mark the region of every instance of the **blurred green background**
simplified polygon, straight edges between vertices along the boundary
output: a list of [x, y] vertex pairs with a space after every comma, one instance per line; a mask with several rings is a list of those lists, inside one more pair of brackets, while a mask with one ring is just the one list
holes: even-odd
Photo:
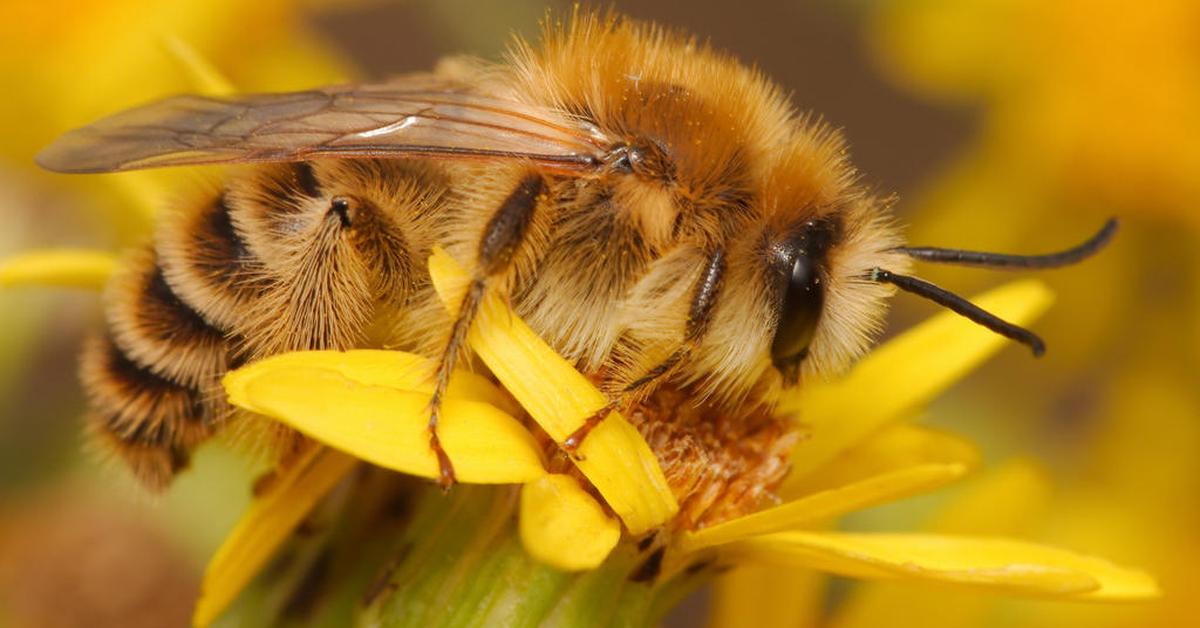
[[[1113, 214], [1122, 218], [1122, 231], [1109, 251], [1079, 267], [1044, 274], [1059, 302], [1035, 328], [1049, 341], [1048, 355], [1037, 361], [1013, 347], [929, 408], [926, 422], [965, 433], [981, 445], [990, 463], [1026, 456], [1043, 469], [1053, 491], [1024, 523], [1025, 535], [1141, 566], [1159, 576], [1168, 595], [1159, 603], [1121, 607], [984, 599], [968, 615], [914, 615], [914, 625], [1177, 626], [1200, 614], [1195, 564], [1200, 560], [1200, 127], [1200, 7], [1192, 0], [1164, 0], [1137, 6], [1115, 1], [1045, 3], [1034, 0], [815, 0], [804, 2], [615, 2], [621, 11], [695, 33], [765, 71], [793, 94], [793, 104], [843, 128], [864, 181], [882, 193], [894, 193], [911, 243], [1035, 254], [1078, 242]], [[5, 142], [0, 143], [0, 257], [31, 248], [74, 245], [115, 251], [147, 237], [150, 212], [196, 173], [180, 172], [71, 178], [38, 172], [31, 155], [63, 130], [146, 99], [194, 89], [166, 48], [174, 38], [195, 48], [242, 91], [276, 90], [425, 69], [446, 53], [499, 56], [513, 31], [533, 37], [546, 8], [570, 9], [556, 2], [266, 0], [252, 5], [231, 0], [0, 1], [0, 124]], [[0, 626], [183, 626], [203, 563], [247, 502], [251, 465], [216, 447], [207, 447], [190, 472], [166, 498], [146, 498], [121, 474], [82, 452], [75, 354], [83, 332], [99, 321], [98, 298], [87, 292], [9, 286], [0, 296]], [[869, 511], [846, 522], [848, 527], [906, 529], [920, 526], [946, 497], [940, 494]], [[858, 625], [852, 611], [871, 586], [837, 582], [819, 613], [797, 625]], [[993, 272], [928, 267], [922, 276], [969, 295], [1007, 279]], [[893, 304], [892, 332], [932, 314], [932, 306], [900, 296]], [[699, 596], [675, 618], [687, 626], [704, 616], [707, 597]]]

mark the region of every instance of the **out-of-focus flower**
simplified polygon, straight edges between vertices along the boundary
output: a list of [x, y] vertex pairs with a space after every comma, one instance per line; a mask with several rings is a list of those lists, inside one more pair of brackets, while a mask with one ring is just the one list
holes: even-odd
[[197, 90], [196, 86], [170, 49], [178, 41], [185, 42], [215, 67], [222, 68], [234, 85], [263, 90], [292, 89], [346, 78], [350, 68], [306, 26], [294, 0], [270, 0], [250, 4], [228, 0], [65, 2], [46, 3], [5, 3], [0, 10], [0, 74], [7, 85], [21, 85], [25, 88], [9, 95], [0, 106], [0, 116], [13, 123], [3, 149], [10, 158], [29, 158], [65, 129], [91, 122], [115, 110], [173, 93]]
[[[1120, 395], [1088, 448], [1091, 454], [1075, 483], [1066, 490], [1053, 490], [1043, 469], [1027, 461], [1012, 461], [992, 469], [955, 492], [922, 527], [923, 532], [943, 534], [1031, 535], [1060, 543], [1102, 548], [1120, 554], [1123, 560], [1152, 565], [1165, 587], [1163, 599], [1152, 603], [1120, 606], [1067, 604], [1034, 600], [1018, 600], [988, 592], [947, 595], [942, 591], [915, 587], [905, 583], [883, 583], [857, 586], [830, 608], [825, 602], [827, 580], [812, 572], [781, 572], [757, 567], [742, 567], [718, 581], [713, 626], [759, 628], [914, 626], [929, 628], [993, 625], [1037, 625], [1086, 628], [1179, 626], [1191, 624], [1197, 611], [1193, 592], [1200, 583], [1192, 566], [1200, 557], [1195, 531], [1200, 524], [1200, 508], [1181, 497], [1195, 495], [1200, 474], [1200, 425], [1193, 418], [1200, 415], [1177, 383], [1159, 373], [1138, 375], [1122, 383]], [[1152, 433], [1145, 430], [1143, 411], [1167, 418]], [[1143, 532], [1143, 518], [1157, 522], [1153, 535]], [[1128, 504], [1128, 509], [1113, 508], [1113, 504]], [[1164, 456], [1163, 451], [1176, 451], [1178, 455]]]
[[[894, 81], [933, 101], [976, 108], [980, 116], [977, 138], [921, 193], [904, 201], [912, 215], [912, 240], [1017, 251], [1046, 250], [1064, 245], [1114, 214], [1122, 217], [1123, 230], [1112, 248], [1078, 268], [1064, 270], [1048, 281], [1068, 306], [1048, 318], [1046, 328], [1055, 341], [1054, 359], [1064, 367], [1040, 380], [1058, 391], [1072, 388], [1064, 375], [1082, 373], [1095, 364], [1120, 358], [1133, 345], [1148, 344], [1144, 335], [1168, 326], [1143, 324], [1146, 311], [1195, 312], [1200, 276], [1194, 252], [1200, 239], [1200, 145], [1190, 139], [1200, 134], [1200, 83], [1194, 77], [1200, 62], [1200, 6], [1188, 0], [1166, 0], [1132, 10], [1122, 2], [1044, 3], [1031, 0], [977, 0], [954, 2], [877, 2], [869, 33], [880, 65]], [[1200, 352], [1200, 328], [1194, 315], [1171, 321], [1171, 338], [1152, 338], [1149, 342]], [[988, 280], [985, 274], [929, 268], [929, 277], [971, 287]]]
[[1163, 586], [1163, 598], [1150, 604], [1104, 609], [1027, 602], [995, 601], [990, 617], [1011, 617], [1019, 625], [1052, 625], [1067, 628], [1164, 628], [1191, 624], [1200, 611], [1200, 602], [1193, 593], [1200, 589], [1200, 577], [1194, 567], [1200, 559], [1200, 428], [1200, 405], [1197, 401], [1194, 376], [1181, 377], [1168, 367], [1144, 365], [1140, 370], [1120, 373], [1091, 433], [1084, 437], [1072, 459], [1077, 468], [1057, 495], [1053, 506], [1034, 522], [1039, 537], [1056, 543], [1077, 539], [1123, 560], [1146, 566], [1158, 576]]
[[[884, 582], [859, 585], [830, 608], [826, 605], [827, 579], [811, 571], [792, 570], [783, 572], [746, 565], [720, 578], [715, 589], [712, 627], [717, 628], [797, 628], [823, 626], [842, 628], [917, 625], [931, 628], [984, 625], [980, 621], [1003, 595], [995, 592], [965, 590], [952, 595], [936, 588], [918, 587], [906, 582]], [[998, 466], [956, 488], [948, 489], [951, 498], [938, 512], [921, 526], [921, 533], [945, 535], [984, 535], [1003, 536], [1026, 535], [1032, 527], [1032, 522], [1046, 512], [1051, 493], [1043, 473], [1029, 461], [1015, 460]]]
[[[0, 5], [0, 84], [21, 87], [7, 92], [0, 106], [0, 118], [7, 122], [5, 140], [0, 152], [4, 168], [17, 170], [31, 180], [48, 181], [49, 174], [39, 172], [33, 164], [33, 155], [66, 129], [80, 126], [114, 111], [175, 93], [197, 91], [195, 67], [189, 67], [190, 49], [227, 73], [232, 83], [242, 88], [260, 90], [291, 89], [343, 80], [350, 74], [349, 65], [306, 26], [294, 0], [271, 0], [249, 3], [226, 0], [122, 0], [99, 2], [70, 2], [59, 0], [46, 3], [7, 2]], [[178, 190], [189, 175], [180, 171], [153, 173], [131, 173], [52, 180], [56, 188], [66, 187], [107, 223], [119, 225], [123, 241], [143, 236], [147, 217], [166, 203], [163, 191]]]
[[899, 79], [920, 93], [954, 103], [985, 106], [981, 134], [974, 158], [987, 165], [973, 175], [992, 175], [994, 183], [1051, 185], [1076, 198], [1105, 199], [1105, 206], [1159, 212], [1200, 228], [1200, 215], [1195, 202], [1200, 196], [1200, 146], [1191, 139], [1200, 135], [1200, 86], [1195, 72], [1200, 63], [1200, 6], [1189, 0], [1162, 0], [1134, 10], [1120, 0], [1102, 0], [1085, 3], [1049, 3], [1032, 0], [978, 0], [948, 4], [934, 0], [881, 2], [873, 28], [881, 62]]
[[0, 288], [29, 285], [72, 287], [97, 290], [103, 287], [118, 266], [118, 261], [115, 255], [103, 251], [58, 249], [34, 251], [11, 257], [0, 262]]
[[[1037, 441], [1060, 490], [1054, 508], [1030, 524], [1039, 538], [1078, 543], [1150, 567], [1162, 577], [1165, 599], [1150, 605], [1102, 610], [1042, 603], [988, 603], [978, 616], [995, 625], [1163, 626], [1189, 624], [1199, 611], [1194, 597], [1200, 506], [1195, 452], [1200, 399], [1194, 376], [1200, 353], [1200, 264], [1200, 146], [1190, 139], [1200, 131], [1200, 5], [1186, 0], [1168, 0], [1134, 8], [1118, 2], [1040, 3], [1027, 0], [981, 0], [953, 3], [888, 1], [876, 3], [869, 34], [882, 66], [897, 83], [932, 101], [976, 108], [981, 116], [978, 137], [910, 203], [915, 239], [1017, 250], [1048, 248], [1114, 213], [1122, 217], [1123, 231], [1110, 251], [1050, 281], [1069, 306], [1047, 319], [1045, 328], [1055, 341], [1045, 368], [1035, 377], [1013, 372], [961, 390], [951, 407], [995, 407], [998, 399], [1028, 419], [1017, 422], [991, 420], [994, 449], [1003, 450], [1005, 441]], [[960, 286], [980, 276], [932, 269], [929, 275]]]

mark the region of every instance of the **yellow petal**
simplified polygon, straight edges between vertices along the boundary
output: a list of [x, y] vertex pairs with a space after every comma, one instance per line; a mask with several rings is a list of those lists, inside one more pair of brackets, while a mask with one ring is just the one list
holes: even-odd
[[861, 509], [909, 496], [953, 481], [967, 472], [967, 467], [959, 464], [926, 464], [888, 472], [847, 485], [819, 492], [685, 535], [681, 542], [685, 551], [695, 551], [706, 547], [730, 543], [744, 538], [808, 526]]
[[232, 83], [224, 76], [201, 54], [192, 46], [178, 37], [172, 36], [165, 36], [162, 40], [162, 44], [169, 57], [176, 62], [188, 77], [195, 91], [205, 96], [216, 97], [233, 95], [236, 91]]
[[[414, 475], [435, 478], [440, 474], [437, 459], [430, 447], [427, 425], [430, 393], [358, 382], [340, 372], [337, 361], [329, 367], [312, 364], [289, 364], [297, 358], [287, 356], [264, 360], [226, 375], [223, 385], [232, 404], [279, 420], [321, 442], [379, 466]], [[438, 430], [443, 446], [454, 464], [459, 481], [477, 483], [522, 483], [545, 475], [540, 450], [533, 438], [517, 420], [486, 403], [462, 398], [446, 398]]]
[[602, 506], [579, 486], [578, 481], [568, 475], [550, 474], [521, 486], [519, 526], [522, 542], [527, 552], [536, 559], [563, 571], [576, 571], [594, 568], [603, 562], [618, 542], [621, 534], [620, 524], [606, 514]]
[[[556, 353], [495, 294], [487, 294], [469, 335], [470, 345], [505, 387], [552, 438], [561, 443], [595, 411], [606, 403], [605, 397], [564, 359]], [[662, 524], [677, 512], [678, 507], [652, 451], [636, 429], [618, 413], [612, 413], [585, 440], [579, 451], [583, 459], [574, 462], [633, 534], [640, 533]], [[444, 251], [436, 248], [430, 259], [430, 273], [439, 295], [452, 312], [459, 306], [469, 278], [465, 271]]]
[[[781, 401], [780, 410], [796, 414], [801, 422], [811, 430], [812, 437], [798, 444], [793, 453], [793, 474], [804, 475], [827, 462], [839, 453], [889, 422], [899, 420], [925, 404], [991, 355], [1013, 342], [951, 312], [944, 312], [883, 345], [865, 358], [844, 377], [834, 382], [813, 384], [789, 394]], [[1026, 280], [1008, 284], [973, 299], [976, 304], [1015, 324], [1026, 324], [1046, 309], [1053, 299], [1049, 291], [1041, 282]]]
[[[975, 534], [998, 535], [1020, 534], [1038, 517], [1049, 499], [1049, 491], [1042, 473], [1031, 462], [1018, 460], [989, 469], [986, 473], [963, 484], [952, 498], [921, 530], [943, 534]], [[896, 608], [904, 608], [908, 616], [921, 618], [920, 625], [932, 628], [980, 625], [991, 604], [991, 596], [962, 594], [948, 597], [945, 592], [931, 587], [914, 587], [892, 582], [857, 586], [839, 607], [833, 625], [837, 628], [870, 628], [894, 624]]]
[[849, 449], [842, 452], [823, 466], [804, 476], [790, 475], [780, 491], [780, 496], [789, 499], [848, 484], [877, 475], [922, 464], [958, 464], [972, 470], [979, 465], [980, 455], [975, 445], [949, 432], [907, 423], [901, 423], [885, 427]]
[[781, 568], [775, 565], [744, 563], [718, 577], [714, 584], [711, 612], [708, 624], [711, 628], [814, 628], [819, 625], [824, 612], [826, 576], [808, 569]]
[[1105, 560], [1051, 547], [1003, 538], [931, 535], [927, 534], [868, 534], [792, 531], [750, 538], [725, 547], [739, 558], [789, 565], [805, 566], [856, 578], [926, 580], [965, 585], [1025, 595], [1103, 600], [1127, 600], [1151, 598], [1159, 594], [1155, 581], [1143, 572], [1119, 567]]
[[[284, 367], [310, 367], [330, 370], [362, 385], [383, 387], [432, 394], [435, 363], [426, 357], [401, 351], [361, 349], [346, 351], [302, 351], [280, 354], [245, 366], [239, 371], [248, 377], [260, 370], [266, 370]], [[520, 409], [513, 400], [484, 376], [464, 370], [453, 372], [447, 391], [447, 397], [488, 403], [510, 414], [518, 414]]]
[[313, 447], [271, 483], [267, 492], [256, 498], [211, 559], [205, 571], [198, 600], [193, 615], [193, 624], [199, 628], [211, 624], [260, 570], [317, 502], [325, 495], [353, 468], [357, 461], [353, 457], [322, 447]]
[[0, 286], [40, 285], [92, 289], [98, 290], [103, 288], [118, 266], [117, 258], [112, 254], [100, 251], [59, 249], [30, 251], [9, 258], [0, 263]]

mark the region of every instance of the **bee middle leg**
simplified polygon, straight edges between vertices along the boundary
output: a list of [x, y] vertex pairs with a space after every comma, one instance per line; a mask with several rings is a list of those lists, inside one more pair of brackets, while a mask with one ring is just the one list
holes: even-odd
[[441, 444], [437, 430], [441, 405], [453, 371], [459, 356], [465, 346], [468, 333], [481, 304], [489, 281], [508, 270], [532, 222], [535, 209], [546, 190], [546, 183], [540, 174], [530, 172], [523, 177], [486, 224], [478, 246], [475, 270], [452, 326], [448, 342], [443, 348], [435, 375], [434, 391], [430, 401], [430, 416], [428, 424], [430, 445], [439, 461], [439, 483], [445, 488], [452, 486], [456, 480], [452, 462]]
[[614, 411], [650, 394], [660, 382], [685, 360], [701, 339], [711, 320], [713, 309], [722, 285], [725, 268], [724, 250], [719, 248], [709, 255], [708, 261], [694, 289], [682, 344], [665, 359], [620, 390], [618, 394], [586, 419], [583, 424], [561, 443], [561, 448], [569, 454], [575, 455], [587, 436]]

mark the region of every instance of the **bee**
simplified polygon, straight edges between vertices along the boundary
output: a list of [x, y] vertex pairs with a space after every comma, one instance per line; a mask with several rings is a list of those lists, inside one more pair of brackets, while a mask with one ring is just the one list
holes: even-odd
[[[777, 86], [727, 55], [679, 33], [615, 16], [580, 11], [565, 22], [548, 24], [539, 45], [518, 41], [502, 63], [452, 57], [432, 71], [379, 82], [227, 99], [183, 95], [129, 110], [66, 134], [38, 155], [40, 165], [58, 172], [88, 173], [195, 164], [231, 164], [219, 189], [163, 218], [152, 242], [132, 255], [106, 291], [106, 330], [86, 344], [80, 369], [90, 402], [89, 430], [152, 488], [165, 488], [198, 444], [244, 419], [225, 406], [218, 384], [223, 373], [240, 364], [284, 351], [384, 346], [419, 352], [437, 361], [428, 430], [445, 486], [454, 483], [453, 461], [438, 442], [438, 416], [449, 375], [465, 354], [465, 338], [485, 293], [496, 291], [558, 352], [602, 384], [611, 401], [561, 445], [572, 451], [612, 409], [635, 406], [666, 384], [689, 401], [713, 408], [771, 408], [781, 390], [842, 369], [866, 351], [881, 325], [887, 299], [897, 288], [923, 296], [1042, 353], [1041, 339], [907, 273], [911, 260], [1036, 269], [1078, 261], [1110, 239], [1115, 222], [1079, 247], [1047, 256], [1017, 256], [905, 246], [887, 204], [860, 183], [839, 133], [794, 109]], [[457, 316], [446, 315], [432, 288], [424, 263], [434, 246], [443, 246], [473, 273]]]

